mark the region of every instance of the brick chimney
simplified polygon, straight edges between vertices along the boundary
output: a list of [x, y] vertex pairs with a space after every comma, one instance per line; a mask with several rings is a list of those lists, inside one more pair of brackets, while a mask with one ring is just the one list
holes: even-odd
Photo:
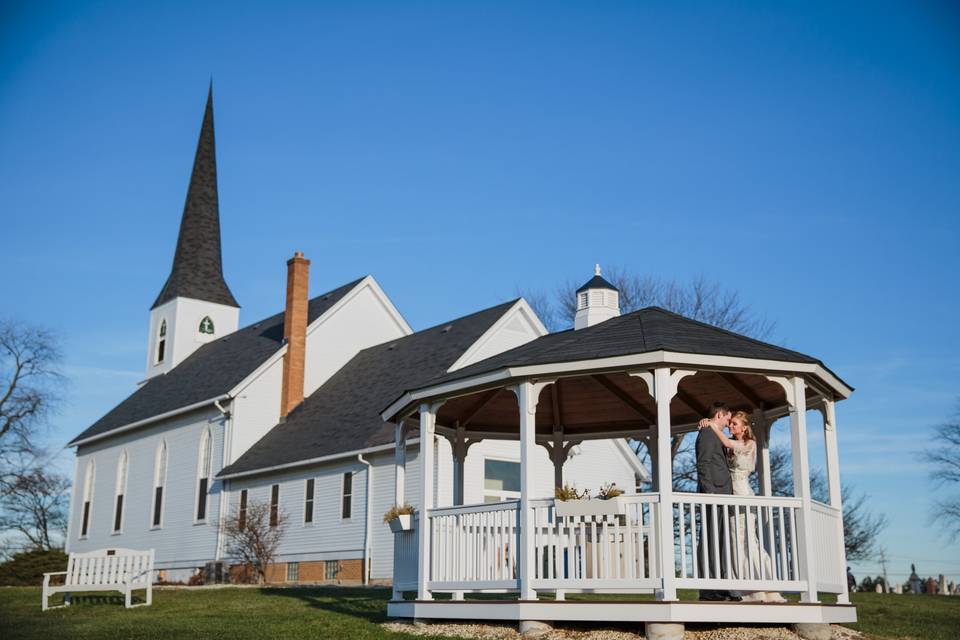
[[288, 262], [286, 301], [284, 320], [284, 338], [288, 348], [283, 359], [283, 366], [280, 417], [285, 418], [291, 410], [303, 401], [304, 395], [306, 332], [308, 321], [308, 278], [310, 261], [304, 257], [302, 252], [296, 252]]

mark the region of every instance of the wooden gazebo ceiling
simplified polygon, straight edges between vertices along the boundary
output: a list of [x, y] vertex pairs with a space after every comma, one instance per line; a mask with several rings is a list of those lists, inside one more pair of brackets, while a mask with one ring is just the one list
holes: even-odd
[[[567, 437], [622, 431], [629, 433], [648, 428], [656, 424], [656, 405], [642, 378], [622, 373], [598, 373], [584, 376], [561, 378], [558, 382], [546, 386], [541, 393], [536, 415], [537, 433], [545, 435], [553, 432], [555, 425], [561, 425]], [[683, 379], [671, 404], [671, 425], [695, 425], [714, 401], [726, 402], [733, 410], [741, 409], [751, 412], [762, 405], [766, 409], [781, 407], [786, 403], [784, 390], [777, 384], [760, 375], [724, 372], [703, 371]], [[517, 398], [512, 391], [505, 389], [492, 389], [448, 400], [440, 409], [437, 418], [438, 426], [452, 428], [460, 424], [468, 433], [511, 434], [516, 437], [519, 422]], [[808, 396], [815, 393], [808, 389]]]

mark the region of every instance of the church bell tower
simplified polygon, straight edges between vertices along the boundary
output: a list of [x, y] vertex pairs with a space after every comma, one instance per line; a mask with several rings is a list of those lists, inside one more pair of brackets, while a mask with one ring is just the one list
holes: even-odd
[[170, 275], [151, 309], [146, 374], [147, 379], [165, 373], [177, 365], [205, 343], [236, 331], [239, 320], [239, 306], [225, 282], [222, 269], [212, 94], [212, 84], [208, 95]]

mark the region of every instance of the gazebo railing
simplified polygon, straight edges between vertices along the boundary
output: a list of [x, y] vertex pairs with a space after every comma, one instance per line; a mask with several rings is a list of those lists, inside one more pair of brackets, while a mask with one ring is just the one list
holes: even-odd
[[655, 494], [620, 496], [618, 500], [622, 513], [586, 515], [558, 515], [554, 499], [531, 500], [535, 525], [533, 540], [535, 559], [535, 572], [532, 582], [533, 589], [569, 591], [618, 591], [649, 590], [660, 586], [660, 572], [656, 560], [656, 520], [658, 516], [659, 496]]
[[675, 493], [673, 502], [674, 526], [674, 544], [677, 569], [676, 587], [700, 589], [734, 589], [748, 591], [771, 591], [800, 590], [806, 585], [805, 577], [801, 575], [798, 546], [798, 527], [802, 502], [799, 498], [781, 497]]
[[[802, 561], [801, 530], [803, 502], [800, 498], [674, 493], [668, 508], [657, 492], [619, 497], [620, 508], [592, 514], [590, 508], [558, 511], [555, 499], [531, 499], [533, 530], [528, 538], [534, 563], [529, 585], [536, 591], [555, 591], [560, 598], [564, 592], [640, 592], [663, 588], [665, 567], [660, 566], [660, 517], [669, 512], [673, 523], [672, 559], [673, 582], [677, 588], [796, 592], [808, 589], [805, 566], [813, 570], [818, 591], [844, 593], [842, 516], [839, 510], [813, 501], [810, 516], [813, 557]], [[398, 533], [394, 541], [395, 586], [407, 591], [416, 582], [418, 530], [425, 520], [430, 532], [430, 556], [427, 560], [426, 590], [442, 592], [489, 592], [516, 591], [520, 586], [520, 501], [512, 500], [497, 503], [436, 508], [417, 515], [413, 531]]]
[[842, 514], [841, 510], [816, 501], [811, 501], [811, 514], [813, 546], [817, 552], [812, 560], [815, 570], [818, 591], [833, 593], [843, 593], [846, 580], [845, 564], [838, 559], [845, 558]]
[[460, 591], [516, 589], [518, 584], [516, 562], [519, 543], [519, 501], [512, 500], [494, 503], [430, 509], [427, 516], [431, 530], [431, 554], [429, 586], [432, 591]]

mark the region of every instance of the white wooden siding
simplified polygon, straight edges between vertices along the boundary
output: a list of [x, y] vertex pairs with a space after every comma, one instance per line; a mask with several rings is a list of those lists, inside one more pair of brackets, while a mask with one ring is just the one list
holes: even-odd
[[[201, 436], [209, 425], [212, 437], [212, 475], [221, 469], [223, 438], [223, 418], [217, 410], [202, 410], [102, 442], [80, 447], [78, 451], [77, 468], [82, 475], [89, 459], [95, 459], [97, 469], [88, 535], [78, 540], [82, 515], [82, 499], [74, 500], [71, 515], [71, 537], [68, 541], [68, 551], [83, 552], [110, 547], [141, 549], [153, 548], [156, 552], [156, 568], [198, 567], [215, 558], [221, 480], [212, 480], [209, 490], [206, 523], [195, 523], [198, 454]], [[155, 456], [160, 438], [166, 439], [168, 450], [168, 466], [164, 490], [162, 528], [151, 529]], [[122, 533], [112, 533], [117, 462], [124, 447], [129, 455]], [[82, 476], [73, 485], [82, 488]]]

